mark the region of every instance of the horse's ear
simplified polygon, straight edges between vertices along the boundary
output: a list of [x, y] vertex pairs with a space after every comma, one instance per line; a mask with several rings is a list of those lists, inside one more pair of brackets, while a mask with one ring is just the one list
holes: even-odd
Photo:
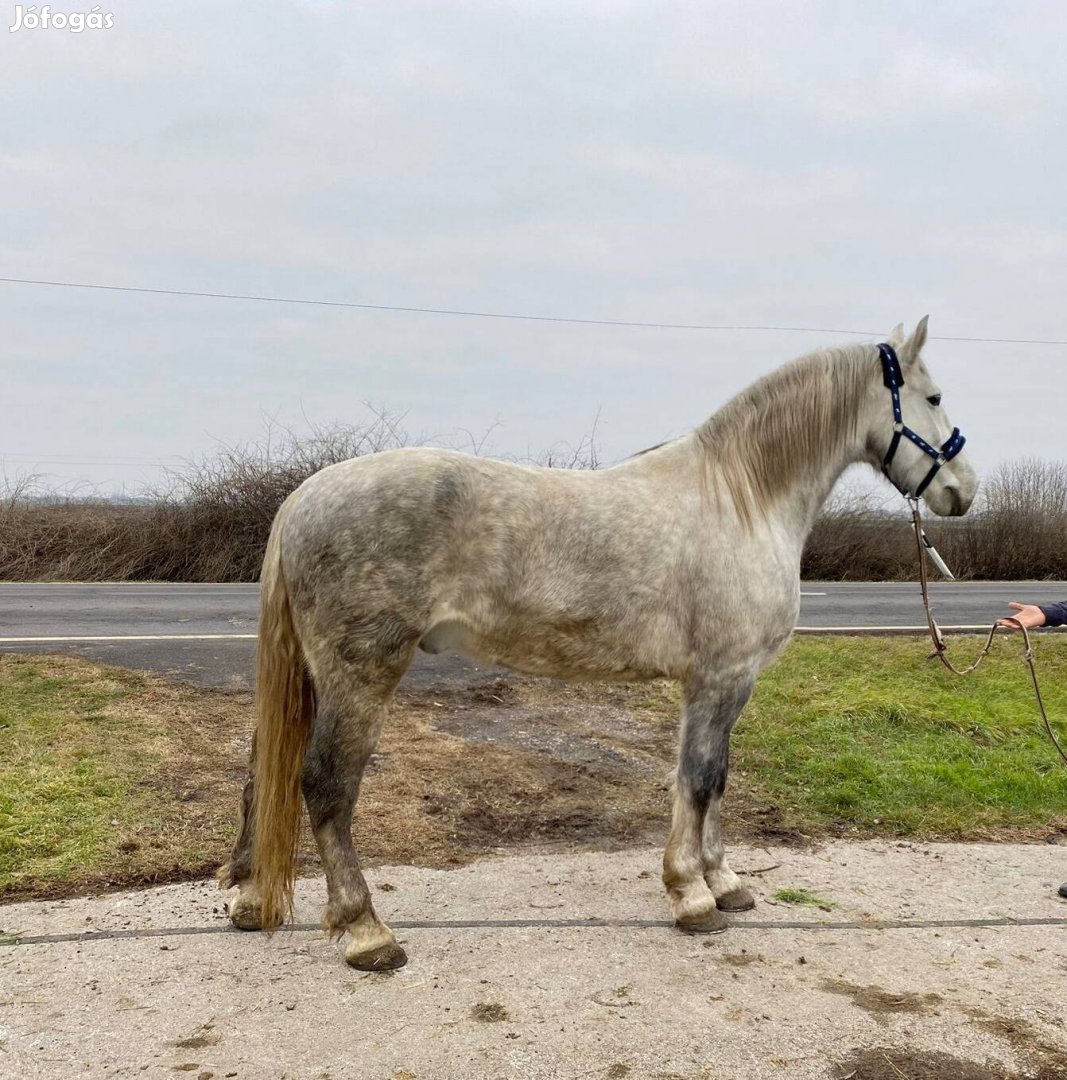
[[927, 339], [927, 332], [929, 315], [925, 315], [919, 322], [915, 330], [903, 345], [901, 351], [905, 352], [910, 360], [917, 359]]
[[890, 332], [887, 338], [887, 343], [895, 347], [902, 345], [904, 341], [904, 324], [901, 322]]

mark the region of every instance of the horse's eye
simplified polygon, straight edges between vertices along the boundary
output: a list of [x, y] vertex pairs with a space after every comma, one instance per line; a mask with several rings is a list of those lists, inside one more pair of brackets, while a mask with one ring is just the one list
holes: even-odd
[[936, 407], [941, 404], [942, 396], [940, 393], [928, 396], [927, 400], [932, 406]]

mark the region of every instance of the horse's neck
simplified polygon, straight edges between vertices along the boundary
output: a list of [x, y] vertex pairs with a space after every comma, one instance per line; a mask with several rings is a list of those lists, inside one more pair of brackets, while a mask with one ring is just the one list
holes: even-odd
[[857, 351], [814, 354], [772, 373], [726, 405], [694, 434], [707, 453], [708, 467], [732, 493], [741, 519], [754, 523], [762, 518], [796, 535], [801, 545], [837, 479], [848, 465], [864, 459], [864, 434], [870, 427], [872, 401], [869, 357]]
[[[857, 420], [855, 432], [837, 444], [827, 447], [823, 453], [797, 454], [791, 462], [792, 475], [788, 486], [775, 500], [768, 513], [768, 518], [795, 533], [801, 546], [806, 539], [817, 517], [838, 480], [847, 467], [864, 460], [864, 439], [862, 434], [868, 428], [866, 411], [870, 406], [866, 396], [857, 402]], [[800, 405], [798, 410], [803, 413], [804, 406]]]
[[[840, 358], [841, 373], [830, 379], [812, 378], [809, 383], [803, 368], [799, 368], [802, 385], [796, 393], [775, 380], [797, 379], [797, 369], [778, 371], [731, 402], [692, 433], [628, 460], [612, 471], [646, 478], [661, 494], [671, 487], [679, 491], [706, 492], [710, 483], [720, 495], [736, 488], [745, 506], [737, 509], [738, 522], [768, 521], [778, 535], [790, 534], [801, 547], [838, 477], [849, 465], [864, 460], [864, 433], [870, 428], [874, 398], [863, 367], [845, 368], [851, 357]], [[770, 478], [759, 492], [760, 483], [745, 469], [761, 467]], [[756, 453], [759, 460], [743, 463], [747, 453]]]
[[768, 517], [794, 532], [801, 546], [806, 539], [817, 517], [837, 481], [848, 466], [862, 459], [856, 447], [856, 453], [842, 453], [830, 461], [799, 463], [795, 482], [788, 493], [778, 498]]

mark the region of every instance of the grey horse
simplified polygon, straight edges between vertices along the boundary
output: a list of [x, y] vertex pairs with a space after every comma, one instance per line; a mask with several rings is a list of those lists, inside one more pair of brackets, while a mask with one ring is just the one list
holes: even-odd
[[[849, 464], [868, 461], [908, 495], [918, 492], [937, 515], [963, 515], [975, 497], [976, 477], [941, 404], [941, 395], [920, 355], [928, 333], [925, 317], [907, 339], [898, 326], [885, 346], [861, 344], [815, 351], [758, 380], [689, 434], [602, 471], [555, 470], [489, 460], [443, 449], [401, 449], [338, 463], [310, 477], [285, 501], [273, 524], [262, 570], [257, 684], [258, 720], [233, 856], [221, 873], [223, 885], [240, 889], [228, 909], [236, 927], [271, 929], [291, 913], [297, 840], [303, 797], [325, 869], [328, 892], [323, 924], [332, 934], [350, 933], [345, 960], [363, 970], [394, 969], [407, 961], [392, 932], [376, 915], [353, 847], [351, 822], [365, 765], [376, 745], [392, 693], [416, 650], [451, 650], [526, 673], [578, 679], [677, 679], [684, 697], [672, 823], [663, 860], [663, 878], [676, 926], [691, 932], [718, 932], [728, 925], [724, 913], [749, 909], [755, 901], [726, 862], [720, 830], [720, 806], [727, 777], [729, 736], [760, 672], [780, 654], [799, 611], [799, 567], [806, 536], [834, 483]], [[885, 356], [892, 355], [900, 385], [890, 390]], [[953, 442], [955, 457], [932, 449]]]

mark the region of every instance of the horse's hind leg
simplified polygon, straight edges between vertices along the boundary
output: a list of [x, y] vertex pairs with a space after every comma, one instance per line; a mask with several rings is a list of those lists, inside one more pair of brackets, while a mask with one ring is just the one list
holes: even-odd
[[253, 824], [252, 805], [254, 789], [254, 781], [256, 738], [253, 732], [247, 777], [238, 811], [238, 837], [232, 850], [230, 859], [219, 872], [219, 878], [223, 888], [239, 887], [240, 894], [228, 904], [228, 914], [234, 925], [241, 929], [256, 930], [261, 928], [259, 904], [251, 883], [253, 836]]
[[677, 926], [694, 932], [716, 932], [726, 929], [727, 923], [720, 910], [738, 910], [748, 906], [738, 880], [725, 863], [718, 828], [720, 804], [727, 778], [729, 737], [734, 723], [751, 692], [752, 678], [746, 670], [727, 677], [718, 672], [713, 678], [695, 678], [686, 686], [672, 826], [664, 856], [664, 880]]
[[405, 663], [392, 673], [378, 672], [373, 681], [348, 665], [334, 669], [326, 678], [311, 665], [317, 693], [317, 713], [311, 739], [303, 764], [302, 789], [327, 879], [328, 897], [323, 916], [323, 927], [332, 935], [341, 935], [347, 930], [352, 937], [344, 952], [347, 963], [362, 970], [383, 970], [401, 967], [408, 959], [389, 928], [377, 918], [354, 846], [350, 827], [364, 769], [378, 741], [388, 701]]

